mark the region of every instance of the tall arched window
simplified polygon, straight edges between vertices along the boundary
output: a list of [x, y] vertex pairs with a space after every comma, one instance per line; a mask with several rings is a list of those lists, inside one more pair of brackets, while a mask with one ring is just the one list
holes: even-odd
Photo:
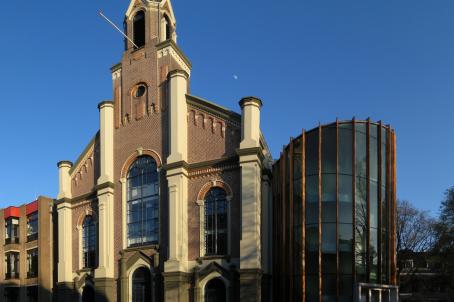
[[82, 239], [82, 243], [83, 263], [84, 268], [96, 268], [96, 246], [97, 236], [96, 224], [92, 216], [86, 216], [83, 223], [82, 235], [83, 235]]
[[223, 255], [227, 254], [228, 226], [228, 214], [226, 194], [225, 190], [218, 187], [216, 187], [211, 189], [206, 195], [204, 205], [205, 203], [205, 251], [206, 255]]
[[152, 244], [157, 244], [159, 241], [159, 181], [156, 161], [152, 157], [146, 156], [142, 156], [135, 161], [130, 168], [127, 177], [127, 207], [128, 247]]
[[135, 45], [140, 48], [144, 46], [145, 44], [145, 14], [143, 11], [139, 11], [134, 17], [133, 22], [133, 40]]
[[218, 278], [216, 278], [211, 280], [206, 284], [205, 289], [205, 302], [225, 302], [226, 300], [226, 288], [223, 281]]

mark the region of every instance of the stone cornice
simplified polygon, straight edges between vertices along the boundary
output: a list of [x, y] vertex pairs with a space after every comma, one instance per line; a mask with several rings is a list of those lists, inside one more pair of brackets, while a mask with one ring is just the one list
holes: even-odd
[[240, 163], [241, 161], [241, 157], [244, 156], [253, 155], [257, 155], [260, 161], [260, 162], [264, 160], [264, 156], [262, 150], [262, 148], [258, 147], [253, 147], [255, 148], [237, 149], [236, 151], [238, 155], [239, 157], [240, 155]]
[[[80, 163], [83, 161], [86, 156], [91, 150], [91, 149], [95, 144], [96, 140], [99, 136], [99, 130], [95, 135], [90, 141], [81, 154], [78, 158], [75, 163], [69, 171], [69, 173], [72, 177], [72, 173], [76, 170], [78, 169]], [[94, 163], [93, 164], [94, 166]]]
[[235, 112], [218, 105], [211, 102], [195, 96], [191, 95], [186, 95], [187, 103], [191, 106], [195, 108], [206, 112], [207, 113], [228, 121], [231, 121], [235, 125], [239, 127], [241, 124], [241, 115]]
[[169, 39], [165, 41], [157, 44], [156, 47], [158, 51], [167, 47], [172, 47], [175, 51], [181, 58], [190, 69], [192, 68], [192, 64], [188, 58], [179, 47], [172, 39]]

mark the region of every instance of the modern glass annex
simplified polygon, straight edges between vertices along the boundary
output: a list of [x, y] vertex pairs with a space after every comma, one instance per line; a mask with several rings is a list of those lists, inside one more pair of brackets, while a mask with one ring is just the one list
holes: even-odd
[[276, 300], [291, 301], [352, 301], [355, 287], [357, 283], [396, 284], [395, 235], [395, 208], [396, 204], [395, 167], [395, 131], [388, 126], [368, 121], [358, 121], [352, 120], [328, 124], [303, 133], [285, 148], [273, 169], [273, 243], [273, 258], [274, 292]]

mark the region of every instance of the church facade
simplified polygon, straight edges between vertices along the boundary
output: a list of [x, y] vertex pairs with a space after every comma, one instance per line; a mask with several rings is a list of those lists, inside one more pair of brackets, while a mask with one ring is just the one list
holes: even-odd
[[59, 162], [59, 192], [56, 203], [58, 226], [57, 294], [58, 301], [261, 301], [269, 299], [271, 258], [271, 201], [270, 180], [272, 159], [265, 140], [260, 131], [260, 115], [261, 101], [254, 97], [243, 98], [239, 103], [241, 115], [190, 94], [191, 63], [177, 45], [174, 14], [170, 0], [148, 1], [133, 0], [127, 10], [125, 20], [125, 49], [120, 63], [112, 67], [113, 100], [101, 102], [98, 106], [100, 114], [100, 129], [77, 160]]

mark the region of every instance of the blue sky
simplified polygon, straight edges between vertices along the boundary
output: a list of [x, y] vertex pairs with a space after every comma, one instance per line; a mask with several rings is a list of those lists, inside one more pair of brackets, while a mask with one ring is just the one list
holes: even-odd
[[[253, 95], [263, 98], [262, 129], [275, 157], [292, 136], [297, 136], [302, 128], [310, 129], [322, 123], [351, 118], [381, 120], [392, 125], [397, 131], [398, 196], [436, 214], [445, 189], [454, 184], [454, 121], [454, 2], [450, 0], [425, 1], [421, 0], [377, 1], [352, 0], [344, 1], [313, 0], [309, 1], [193, 1], [173, 0], [180, 46], [193, 63], [191, 92], [239, 112], [238, 101], [242, 96]], [[100, 9], [120, 25], [129, 0], [102, 0], [62, 1], [48, 0], [44, 1], [0, 1], [0, 14], [2, 71], [0, 75], [0, 167], [0, 207], [30, 202], [38, 195], [56, 196], [58, 187], [56, 162], [64, 159], [75, 160], [98, 128], [98, 102], [111, 98], [111, 79], [109, 68], [120, 60], [122, 49], [122, 38], [96, 15]]]

